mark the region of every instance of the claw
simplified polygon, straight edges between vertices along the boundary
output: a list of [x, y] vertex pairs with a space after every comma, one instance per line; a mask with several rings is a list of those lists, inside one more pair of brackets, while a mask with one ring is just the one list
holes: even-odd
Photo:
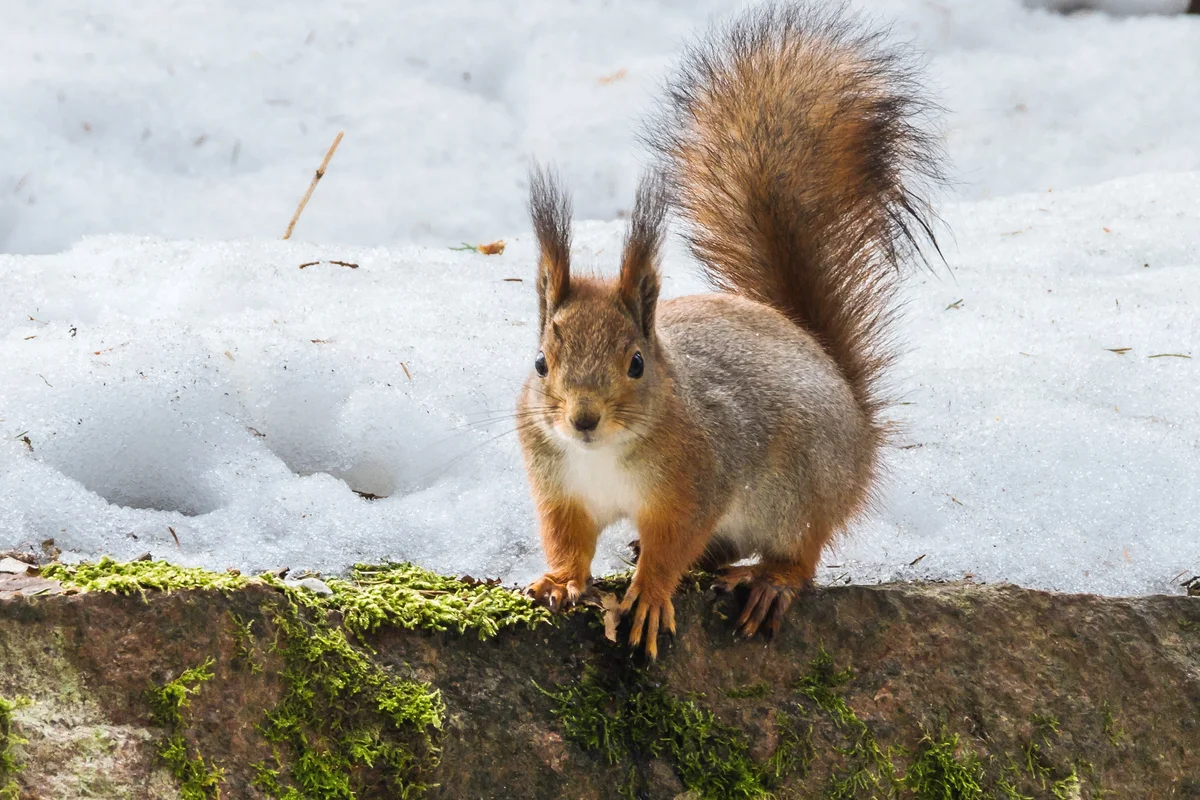
[[773, 637], [777, 634], [782, 622], [783, 618], [796, 596], [796, 591], [789, 588], [780, 592], [776, 602], [774, 612], [769, 619], [765, 630], [768, 637]]
[[775, 587], [765, 583], [756, 583], [752, 585], [749, 597], [738, 620], [741, 634], [748, 638], [753, 637], [774, 605], [779, 593]]
[[735, 636], [751, 638], [761, 631], [768, 636], [774, 636], [781, 627], [782, 620], [801, 588], [808, 587], [809, 583], [798, 586], [777, 582], [769, 574], [764, 576], [756, 566], [729, 568], [713, 585], [718, 591], [731, 592], [740, 586], [749, 584], [749, 591], [737, 621]]
[[632, 610], [633, 616], [628, 642], [634, 649], [644, 644], [644, 651], [651, 660], [656, 660], [658, 653], [658, 636], [661, 626], [673, 636], [675, 635], [674, 609], [670, 597], [657, 601], [647, 600], [635, 586], [630, 586], [625, 595], [619, 608], [622, 616]]
[[564, 610], [577, 604], [580, 600], [590, 589], [589, 583], [586, 579], [582, 581], [574, 579], [561, 582], [547, 574], [528, 586], [524, 593], [536, 602], [547, 607], [552, 611]]

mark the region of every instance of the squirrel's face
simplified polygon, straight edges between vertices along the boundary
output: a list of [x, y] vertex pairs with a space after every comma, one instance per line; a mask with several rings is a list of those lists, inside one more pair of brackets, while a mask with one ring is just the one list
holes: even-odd
[[611, 282], [572, 278], [570, 270], [570, 202], [552, 175], [535, 169], [531, 177], [530, 209], [539, 247], [538, 288], [540, 345], [522, 403], [523, 418], [540, 425], [560, 439], [586, 447], [601, 446], [630, 440], [641, 435], [653, 416], [655, 392], [663, 380], [654, 331], [656, 307], [660, 284], [657, 263], [665, 228], [667, 193], [662, 180], [653, 173], [641, 182], [624, 245], [619, 278]]
[[633, 310], [624, 303], [617, 285], [575, 280], [571, 298], [555, 311], [544, 328], [528, 386], [528, 401], [533, 418], [558, 439], [587, 447], [620, 444], [641, 436], [652, 415], [656, 391], [663, 379], [652, 329], [647, 336]]

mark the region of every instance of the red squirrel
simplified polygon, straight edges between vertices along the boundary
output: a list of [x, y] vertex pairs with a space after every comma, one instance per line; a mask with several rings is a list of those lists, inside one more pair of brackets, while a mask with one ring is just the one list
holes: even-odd
[[[675, 632], [672, 596], [689, 566], [720, 570], [719, 588], [750, 587], [737, 624], [741, 634], [774, 633], [798, 593], [812, 586], [823, 551], [872, 501], [888, 431], [881, 379], [895, 356], [889, 337], [902, 267], [934, 240], [932, 211], [922, 192], [942, 180], [939, 143], [923, 124], [934, 106], [924, 99], [906, 55], [840, 12], [790, 5], [755, 9], [686, 52], [669, 88], [666, 111], [647, 137], [659, 156], [639, 187], [615, 281], [573, 275], [570, 262], [571, 216], [569, 196], [554, 175], [534, 168], [529, 202], [539, 250], [537, 282], [539, 349], [518, 401], [519, 433], [549, 569], [526, 592], [555, 609], [576, 603], [588, 589], [598, 535], [609, 524], [629, 518], [639, 532], [639, 557], [620, 611], [633, 614], [629, 643], [656, 658], [658, 631]], [[659, 262], [669, 209], [682, 217], [692, 253], [717, 291], [659, 302]], [[757, 564], [729, 566], [754, 555]]]

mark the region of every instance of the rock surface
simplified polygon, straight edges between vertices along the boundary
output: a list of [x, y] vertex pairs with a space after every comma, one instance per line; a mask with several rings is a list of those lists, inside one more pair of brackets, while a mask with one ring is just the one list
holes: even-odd
[[[710, 712], [745, 742], [751, 760], [766, 765], [791, 736], [801, 756], [771, 787], [777, 797], [824, 797], [858, 768], [854, 760], [873, 747], [891, 761], [892, 778], [844, 797], [920, 796], [902, 782], [922, 752], [923, 735], [951, 742], [956, 763], [973, 763], [981, 791], [944, 797], [1200, 798], [1200, 598], [1168, 596], [1127, 599], [1048, 594], [1008, 586], [887, 585], [823, 588], [796, 605], [781, 634], [772, 642], [734, 640], [729, 619], [736, 600], [696, 589], [677, 598], [678, 638], [644, 669], [623, 647], [607, 642], [599, 613], [589, 610], [561, 617], [555, 624], [503, 630], [494, 638], [386, 628], [367, 638], [371, 657], [398, 675], [424, 680], [440, 690], [447, 709], [431, 797], [445, 798], [537, 798], [698, 797], [684, 762], [666, 752], [627, 752], [613, 765], [599, 750], [584, 751], [555, 714], [554, 686], [577, 686], [590, 674], [617, 686], [633, 680]], [[272, 752], [255, 727], [279, 697], [271, 611], [284, 601], [280, 591], [259, 582], [235, 591], [194, 590], [129, 596], [95, 593], [24, 595], [11, 591], [0, 602], [0, 697], [24, 696], [32, 702], [14, 712], [14, 731], [28, 742], [12, 748], [24, 770], [14, 775], [22, 798], [167, 798], [180, 796], [175, 779], [156, 763], [154, 744], [164, 733], [153, 724], [145, 693], [211, 657], [214, 676], [191, 700], [187, 737], [197, 751], [224, 768], [222, 798], [259, 797], [253, 766]], [[822, 651], [853, 674], [826, 687], [861, 724], [845, 722], [796, 688]], [[231, 618], [251, 622], [255, 650], [267, 668], [247, 671]], [[863, 781], [881, 776], [878, 762], [867, 761]]]

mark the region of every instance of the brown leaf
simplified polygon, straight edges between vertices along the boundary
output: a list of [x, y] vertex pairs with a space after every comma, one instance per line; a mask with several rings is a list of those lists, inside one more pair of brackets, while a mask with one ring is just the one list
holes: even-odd
[[614, 593], [603, 593], [600, 598], [601, 607], [604, 611], [603, 615], [605, 631], [605, 638], [612, 642], [617, 642], [617, 630], [621, 619], [620, 602]]
[[477, 245], [478, 252], [485, 255], [496, 255], [501, 254], [505, 251], [506, 244], [505, 240], [501, 239], [489, 243]]

